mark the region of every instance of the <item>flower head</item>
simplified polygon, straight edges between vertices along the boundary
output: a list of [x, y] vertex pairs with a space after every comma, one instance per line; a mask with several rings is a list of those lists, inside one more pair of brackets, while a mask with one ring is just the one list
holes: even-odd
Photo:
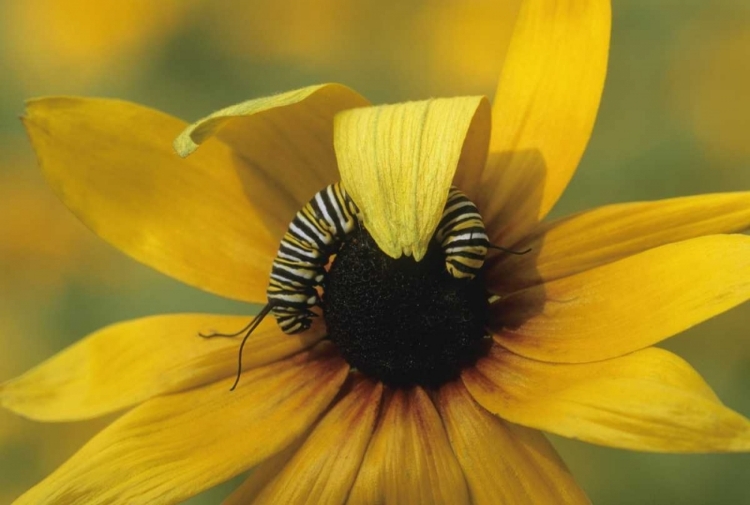
[[[483, 97], [464, 97], [376, 107], [340, 84], [316, 86], [231, 106], [189, 126], [160, 113], [124, 102], [70, 98], [32, 100], [24, 120], [46, 175], [68, 206], [101, 237], [146, 264], [202, 289], [250, 302], [266, 303], [269, 272], [281, 263], [279, 243], [296, 214], [318, 191], [338, 180], [362, 216], [358, 233], [335, 235], [339, 249], [329, 268], [299, 281], [300, 289], [312, 288], [310, 328], [287, 336], [272, 318], [262, 321], [247, 341], [242, 380], [230, 394], [238, 343], [231, 339], [201, 339], [196, 335], [241, 327], [247, 318], [190, 314], [151, 317], [104, 328], [0, 389], [3, 406], [39, 420], [74, 420], [130, 408], [55, 472], [20, 499], [22, 503], [175, 502], [256, 466], [227, 502], [416, 503], [586, 503], [585, 495], [539, 430], [619, 448], [674, 452], [747, 451], [750, 447], [750, 421], [724, 406], [687, 362], [652, 345], [750, 298], [750, 237], [729, 234], [750, 226], [750, 193], [711, 195], [604, 207], [549, 223], [541, 223], [573, 174], [593, 127], [606, 69], [610, 17], [609, 2], [550, 2], [531, 0], [524, 4], [492, 109]], [[443, 220], [451, 186], [457, 187], [478, 210], [489, 243], [530, 254], [486, 253], [474, 279], [458, 279], [443, 268], [449, 249], [433, 239]], [[388, 374], [394, 366], [431, 370], [434, 347], [428, 336], [446, 326], [445, 339], [466, 329], [457, 306], [478, 294], [486, 305], [465, 318], [483, 331], [481, 352], [456, 358], [457, 368], [438, 376]], [[343, 340], [357, 351], [377, 343], [379, 366], [372, 366], [373, 354], [347, 352]], [[459, 282], [477, 287], [465, 298], [457, 295]], [[382, 328], [383, 339], [361, 337], [374, 327]], [[173, 139], [182, 161], [164, 147]]]

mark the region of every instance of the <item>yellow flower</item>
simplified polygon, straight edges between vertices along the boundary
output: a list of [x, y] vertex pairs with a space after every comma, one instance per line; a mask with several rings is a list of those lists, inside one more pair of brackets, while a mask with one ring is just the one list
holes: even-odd
[[[609, 2], [528, 0], [522, 8], [492, 109], [483, 97], [467, 97], [376, 107], [342, 85], [322, 85], [248, 102], [221, 111], [185, 129], [183, 122], [140, 106], [106, 99], [50, 98], [30, 102], [24, 120], [48, 180], [70, 208], [100, 236], [142, 262], [194, 286], [232, 298], [264, 304], [267, 279], [280, 240], [295, 212], [323, 187], [339, 179], [361, 211], [363, 223], [379, 247], [377, 261], [408, 261], [430, 256], [429, 242], [453, 183], [477, 204], [493, 244], [533, 251], [525, 255], [489, 254], [483, 284], [493, 294], [486, 324], [493, 331], [484, 355], [438, 385], [400, 387], [354, 371], [327, 336], [320, 317], [309, 331], [289, 337], [268, 317], [248, 340], [241, 383], [231, 394], [238, 343], [232, 339], [200, 339], [195, 334], [241, 327], [246, 317], [193, 314], [157, 316], [106, 327], [1, 388], [2, 405], [35, 420], [70, 421], [130, 408], [18, 503], [152, 503], [181, 501], [253, 467], [257, 468], [227, 501], [287, 503], [585, 503], [587, 498], [538, 429], [607, 446], [647, 451], [684, 452], [749, 451], [750, 421], [722, 405], [697, 372], [674, 354], [650, 346], [750, 298], [750, 237], [729, 234], [750, 226], [750, 193], [711, 195], [603, 207], [553, 222], [540, 224], [569, 181], [589, 139], [604, 82], [610, 29]], [[394, 332], [414, 321], [392, 320], [378, 312], [382, 299], [375, 299], [372, 314], [362, 313], [361, 329], [388, 323]], [[188, 158], [181, 160], [166, 148], [175, 136], [177, 150]], [[441, 316], [425, 308], [415, 311], [421, 316]], [[417, 309], [420, 300], [400, 300]]]

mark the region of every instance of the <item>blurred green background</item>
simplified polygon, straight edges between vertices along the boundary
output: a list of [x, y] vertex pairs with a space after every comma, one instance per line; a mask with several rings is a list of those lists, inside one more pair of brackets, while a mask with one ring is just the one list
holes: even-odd
[[[52, 93], [124, 98], [192, 120], [234, 102], [317, 83], [337, 80], [356, 89], [376, 103], [465, 94], [493, 94], [518, 2], [403, 1], [387, 6], [374, 0], [265, 1], [141, 0], [114, 1], [80, 0], [0, 0], [0, 361], [0, 380], [11, 378], [83, 336], [108, 323], [153, 314], [184, 311], [248, 313], [251, 308], [195, 291], [132, 261], [92, 235], [67, 212], [44, 183], [18, 119], [25, 98]], [[609, 76], [593, 137], [576, 177], [553, 214], [560, 215], [608, 203], [663, 198], [709, 192], [750, 189], [750, 3], [746, 0], [615, 0]], [[691, 504], [750, 503], [750, 455], [659, 455], [624, 452], [556, 438], [552, 439], [595, 504], [676, 503]], [[687, 358], [704, 376], [728, 405], [750, 416], [750, 304], [701, 325], [663, 345]], [[35, 424], [0, 411], [0, 503], [7, 503], [52, 470], [110, 419], [74, 424]], [[231, 489], [227, 484], [189, 501], [194, 504], [216, 503]]]

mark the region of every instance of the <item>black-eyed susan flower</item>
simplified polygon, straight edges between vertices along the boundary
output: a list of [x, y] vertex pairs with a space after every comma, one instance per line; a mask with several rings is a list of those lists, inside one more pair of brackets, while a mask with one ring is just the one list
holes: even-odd
[[[750, 226], [750, 193], [712, 195], [604, 207], [540, 225], [572, 176], [592, 129], [605, 76], [610, 22], [609, 2], [525, 1], [492, 109], [482, 96], [373, 107], [355, 92], [338, 85], [317, 86], [233, 106], [189, 126], [164, 114], [119, 101], [53, 97], [30, 102], [24, 119], [45, 174], [65, 202], [97, 234], [144, 263], [202, 289], [248, 302], [265, 303], [268, 279], [280, 240], [296, 212], [317, 192], [338, 179], [361, 213], [361, 232], [341, 238], [341, 248], [322, 282], [323, 307], [309, 329], [291, 336], [282, 332], [273, 318], [266, 318], [246, 342], [242, 379], [233, 393], [237, 340], [198, 338], [197, 334], [241, 328], [247, 318], [190, 314], [151, 317], [106, 327], [1, 388], [3, 406], [37, 420], [75, 420], [130, 409], [22, 498], [19, 503], [155, 503], [180, 501], [255, 466], [227, 503], [582, 503], [588, 500], [539, 430], [619, 448], [672, 452], [747, 451], [750, 447], [750, 421], [725, 406], [686, 361], [652, 345], [750, 298], [750, 237], [729, 234]], [[448, 253], [433, 241], [452, 184], [476, 204], [491, 243], [529, 254], [490, 253], [465, 298], [435, 256]], [[355, 371], [342, 345], [327, 338], [333, 327], [353, 347], [379, 350], [376, 358], [362, 351]], [[452, 333], [483, 344], [452, 347]], [[386, 371], [417, 371], [401, 381]], [[432, 334], [452, 352], [436, 353]], [[168, 149], [174, 137], [181, 160]]]

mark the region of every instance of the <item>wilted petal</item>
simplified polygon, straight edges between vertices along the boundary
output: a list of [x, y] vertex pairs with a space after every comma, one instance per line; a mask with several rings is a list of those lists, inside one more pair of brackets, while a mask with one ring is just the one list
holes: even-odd
[[343, 186], [361, 210], [365, 226], [384, 253], [397, 259], [404, 253], [420, 260], [424, 255], [441, 217], [455, 173], [462, 170], [476, 170], [476, 166], [483, 166], [486, 157], [489, 126], [489, 104], [484, 97], [460, 97], [364, 108], [343, 112], [335, 120], [334, 140]]
[[350, 88], [337, 84], [322, 84], [247, 101], [222, 109], [190, 125], [175, 141], [175, 148], [181, 156], [188, 156], [210, 137], [215, 136], [231, 148], [247, 168], [263, 180], [262, 187], [253, 193], [253, 198], [278, 201], [277, 216], [285, 227], [296, 213], [316, 192], [339, 179], [333, 147], [333, 127], [335, 114], [343, 110], [370, 105], [368, 101]]

